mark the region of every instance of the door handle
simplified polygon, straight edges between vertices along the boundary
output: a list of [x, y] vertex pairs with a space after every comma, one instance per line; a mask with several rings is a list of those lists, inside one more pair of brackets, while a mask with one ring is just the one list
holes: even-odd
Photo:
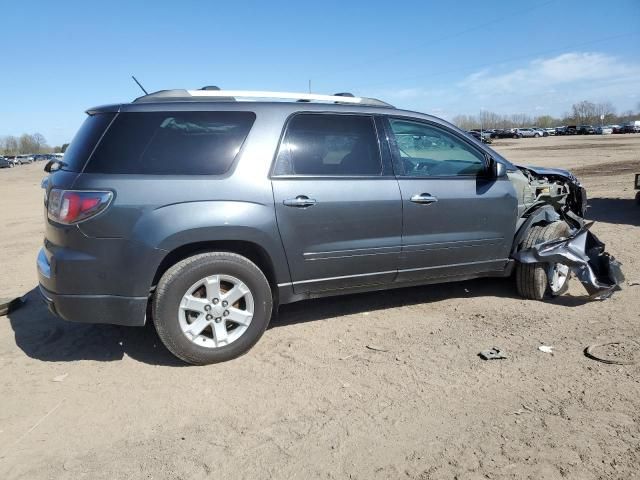
[[424, 204], [429, 204], [434, 203], [438, 201], [437, 197], [431, 195], [431, 194], [427, 193], [423, 193], [421, 194], [417, 194], [412, 196], [410, 200], [415, 203]]
[[301, 208], [305, 208], [313, 206], [317, 203], [315, 199], [312, 199], [304, 195], [298, 195], [296, 198], [283, 200], [283, 204], [286, 206]]

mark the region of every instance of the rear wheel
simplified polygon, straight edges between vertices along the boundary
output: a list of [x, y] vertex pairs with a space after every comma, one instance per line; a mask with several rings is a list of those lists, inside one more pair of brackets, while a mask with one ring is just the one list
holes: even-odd
[[154, 323], [161, 341], [177, 357], [191, 364], [202, 365], [230, 360], [247, 352], [261, 337], [270, 321], [273, 301], [270, 285], [262, 271], [248, 259], [237, 254], [225, 252], [212, 252], [193, 256], [179, 262], [168, 270], [159, 281], [152, 303]]
[[[538, 300], [542, 300], [546, 294], [553, 296], [561, 295], [567, 291], [570, 275], [570, 270], [568, 266], [559, 263], [553, 264], [542, 263], [524, 264], [519, 263], [516, 268], [516, 282], [518, 293], [525, 298]], [[537, 225], [531, 228], [522, 244], [520, 249], [524, 250], [547, 241], [562, 238], [567, 238], [570, 234], [569, 226], [564, 222], [559, 221], [544, 225]]]

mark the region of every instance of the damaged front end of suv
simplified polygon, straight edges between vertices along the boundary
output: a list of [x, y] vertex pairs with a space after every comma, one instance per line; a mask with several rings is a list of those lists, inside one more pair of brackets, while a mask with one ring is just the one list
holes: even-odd
[[[605, 246], [590, 230], [592, 223], [585, 222], [587, 199], [585, 190], [576, 177], [568, 171], [559, 169], [518, 166], [518, 170], [508, 174], [518, 192], [519, 204], [519, 217], [518, 232], [515, 239], [511, 257], [522, 265], [548, 265], [546, 270], [550, 285], [558, 266], [572, 271], [585, 288], [591, 298], [604, 299], [620, 288], [620, 284], [624, 279], [619, 262], [605, 251]], [[531, 239], [533, 227], [563, 221], [569, 226], [568, 235], [563, 235], [558, 238], [548, 238], [539, 234]]]

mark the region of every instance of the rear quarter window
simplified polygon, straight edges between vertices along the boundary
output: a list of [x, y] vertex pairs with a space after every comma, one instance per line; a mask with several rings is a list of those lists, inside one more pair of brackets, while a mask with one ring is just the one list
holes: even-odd
[[220, 175], [226, 173], [231, 167], [255, 120], [255, 114], [251, 112], [127, 112], [118, 114], [98, 146], [84, 172], [90, 173], [123, 174], [177, 175]]
[[115, 115], [114, 113], [104, 113], [100, 114], [95, 114], [87, 117], [81, 127], [76, 134], [65, 152], [63, 160], [64, 164], [63, 169], [74, 172], [78, 172], [82, 170], [87, 160], [107, 127]]

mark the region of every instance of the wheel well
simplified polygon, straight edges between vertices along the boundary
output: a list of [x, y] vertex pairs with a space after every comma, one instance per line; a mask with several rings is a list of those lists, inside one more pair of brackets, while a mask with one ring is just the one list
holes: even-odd
[[511, 255], [518, 251], [519, 246], [526, 236], [527, 232], [535, 225], [554, 222], [562, 219], [558, 213], [549, 205], [542, 205], [531, 211], [526, 219], [517, 230], [513, 240], [511, 251]]
[[265, 275], [271, 286], [274, 296], [274, 302], [277, 297], [277, 283], [273, 264], [270, 257], [263, 247], [251, 242], [243, 241], [209, 241], [205, 242], [200, 242], [184, 245], [173, 250], [167, 254], [158, 267], [153, 279], [152, 288], [156, 286], [163, 274], [172, 266], [184, 259], [200, 253], [215, 251], [220, 251], [234, 253], [241, 255], [247, 258], [257, 265]]

